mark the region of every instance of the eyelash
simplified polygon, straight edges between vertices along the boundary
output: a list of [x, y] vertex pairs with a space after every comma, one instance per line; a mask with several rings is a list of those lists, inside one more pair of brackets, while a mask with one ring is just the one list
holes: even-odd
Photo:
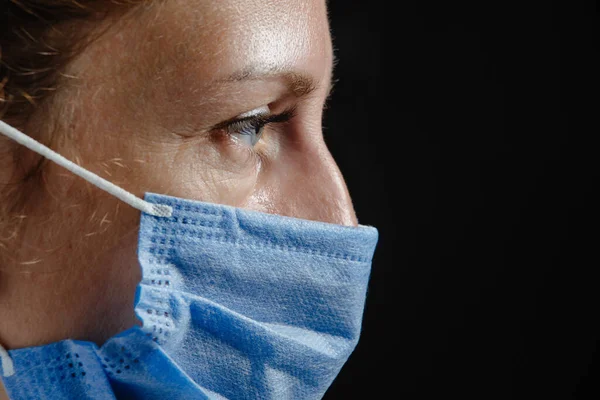
[[[253, 129], [259, 132], [266, 127], [271, 124], [284, 123], [288, 122], [295, 117], [296, 113], [295, 108], [291, 108], [281, 113], [273, 115], [257, 115], [239, 119], [227, 121], [219, 125], [217, 128], [229, 132], [244, 132]], [[239, 133], [243, 135], [245, 133]]]

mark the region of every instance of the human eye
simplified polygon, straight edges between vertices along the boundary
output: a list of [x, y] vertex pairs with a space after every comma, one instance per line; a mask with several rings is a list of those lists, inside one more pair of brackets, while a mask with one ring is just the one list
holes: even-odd
[[227, 133], [232, 137], [250, 147], [254, 147], [258, 142], [262, 136], [263, 131], [266, 124], [263, 116], [256, 116], [234, 121], [227, 126]]
[[290, 109], [278, 114], [271, 114], [269, 107], [262, 107], [241, 115], [235, 119], [222, 124], [222, 127], [229, 136], [249, 147], [253, 147], [259, 142], [266, 127], [271, 124], [282, 123], [287, 122], [293, 118], [294, 114], [294, 110]]

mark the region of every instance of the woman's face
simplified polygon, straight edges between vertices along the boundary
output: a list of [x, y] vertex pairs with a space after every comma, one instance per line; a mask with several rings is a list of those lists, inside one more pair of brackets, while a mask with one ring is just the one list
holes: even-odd
[[[331, 85], [332, 49], [324, 0], [167, 0], [120, 17], [66, 69], [62, 88], [49, 108], [24, 129], [30, 133], [34, 131], [56, 151], [139, 196], [151, 192], [228, 205], [294, 217], [355, 226], [355, 215], [343, 180], [324, 143], [321, 127], [322, 110]], [[0, 327], [0, 342], [11, 349], [73, 338], [101, 342], [136, 323], [132, 303], [139, 276], [136, 254], [139, 213], [55, 165], [46, 164], [43, 171], [43, 186], [28, 199], [30, 209], [16, 238], [12, 261], [0, 274], [0, 320], [10, 322]]]

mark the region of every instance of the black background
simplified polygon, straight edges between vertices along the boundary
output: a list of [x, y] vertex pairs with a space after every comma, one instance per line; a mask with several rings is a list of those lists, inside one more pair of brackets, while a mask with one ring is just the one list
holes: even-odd
[[429, 399], [449, 397], [487, 399], [600, 399], [600, 363], [596, 349], [599, 336], [598, 221], [598, 146], [593, 144], [598, 128], [597, 46], [595, 42], [596, 2], [566, 1], [487, 2], [361, 1], [331, 0], [330, 5], [333, 37], [340, 65], [335, 69], [338, 81], [325, 120], [325, 137], [348, 183], [360, 222], [380, 228], [380, 241], [373, 266], [361, 342], [324, 399], [374, 398]]

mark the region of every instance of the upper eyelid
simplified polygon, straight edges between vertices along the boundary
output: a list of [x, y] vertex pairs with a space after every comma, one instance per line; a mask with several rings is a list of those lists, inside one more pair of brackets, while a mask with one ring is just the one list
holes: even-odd
[[258, 114], [253, 116], [243, 117], [242, 118], [236, 117], [225, 121], [218, 124], [213, 127], [213, 130], [225, 129], [237, 123], [252, 122], [262, 123], [262, 124], [266, 125], [270, 123], [280, 123], [288, 121], [296, 116], [296, 106], [293, 106], [282, 112], [278, 114]]
[[270, 116], [266, 115], [258, 115], [254, 116], [246, 117], [240, 119], [234, 120], [226, 124], [223, 128], [229, 128], [233, 126], [239, 126], [243, 127], [259, 125], [265, 125], [270, 122], [268, 120]]
[[211, 129], [216, 130], [223, 129], [227, 128], [232, 125], [237, 123], [241, 123], [251, 121], [255, 121], [259, 119], [258, 116], [248, 116], [250, 117], [246, 117], [240, 118], [236, 117], [222, 122], [216, 125]]
[[252, 117], [248, 117], [240, 120], [234, 121], [225, 127], [229, 130], [233, 128], [238, 129], [240, 129], [248, 127], [253, 127], [258, 125], [262, 125], [262, 123], [261, 119], [257, 119]]

